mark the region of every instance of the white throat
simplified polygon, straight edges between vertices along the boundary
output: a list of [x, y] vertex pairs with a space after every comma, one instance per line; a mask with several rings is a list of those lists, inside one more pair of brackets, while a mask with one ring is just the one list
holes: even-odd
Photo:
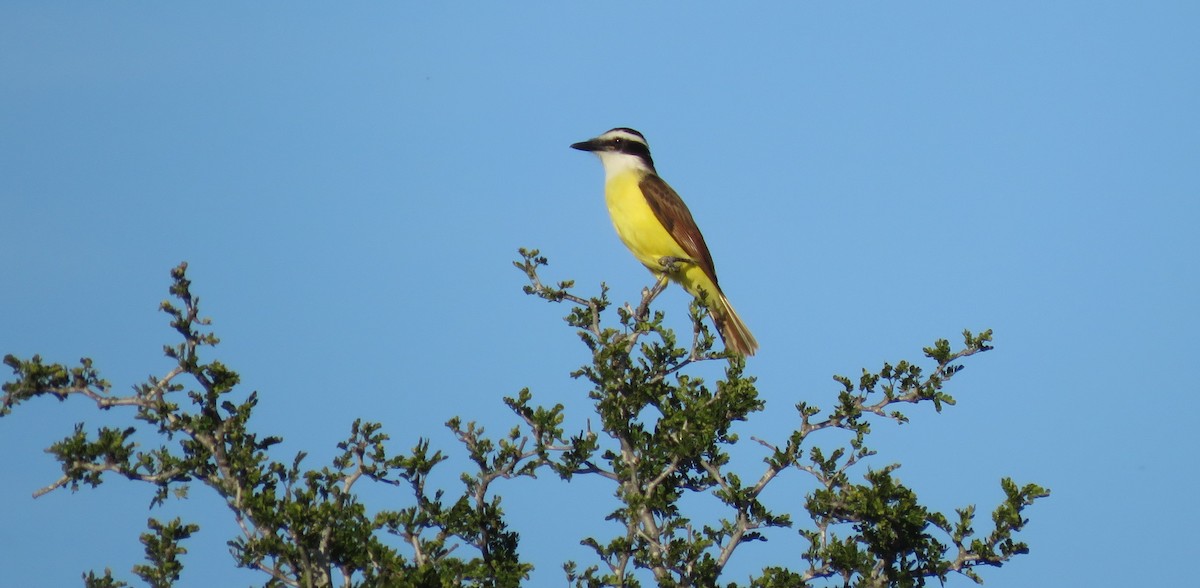
[[609, 151], [597, 151], [596, 154], [600, 159], [605, 171], [606, 182], [618, 176], [632, 172], [648, 173], [650, 170], [642, 159], [638, 156], [625, 153]]

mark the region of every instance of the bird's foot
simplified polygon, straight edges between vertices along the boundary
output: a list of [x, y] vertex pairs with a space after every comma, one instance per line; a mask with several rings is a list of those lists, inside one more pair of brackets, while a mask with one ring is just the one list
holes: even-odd
[[669, 274], [678, 272], [681, 269], [680, 264], [697, 264], [693, 259], [671, 256], [659, 257], [658, 261], [659, 265], [663, 268], [664, 272]]

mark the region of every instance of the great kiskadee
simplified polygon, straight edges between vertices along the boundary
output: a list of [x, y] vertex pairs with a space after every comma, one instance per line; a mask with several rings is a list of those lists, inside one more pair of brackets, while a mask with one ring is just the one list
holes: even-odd
[[660, 279], [667, 278], [682, 285], [690, 294], [704, 301], [727, 348], [744, 356], [753, 356], [759, 345], [719, 287], [711, 254], [688, 208], [676, 192], [657, 175], [647, 142], [640, 132], [627, 128], [615, 128], [591, 140], [572, 144], [571, 148], [596, 153], [605, 169], [605, 200], [614, 226], [620, 238], [638, 260]]

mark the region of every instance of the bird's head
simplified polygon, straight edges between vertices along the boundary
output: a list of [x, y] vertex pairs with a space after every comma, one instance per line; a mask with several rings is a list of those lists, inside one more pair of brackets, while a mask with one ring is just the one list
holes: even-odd
[[646, 138], [639, 132], [630, 128], [619, 127], [608, 131], [592, 139], [572, 144], [571, 148], [595, 153], [600, 159], [609, 177], [630, 170], [642, 170], [654, 172], [654, 166]]

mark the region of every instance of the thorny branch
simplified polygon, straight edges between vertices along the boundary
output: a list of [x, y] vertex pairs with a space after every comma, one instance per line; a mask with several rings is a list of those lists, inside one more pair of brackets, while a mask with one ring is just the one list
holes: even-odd
[[[362, 477], [398, 486], [393, 470], [410, 483], [418, 506], [402, 512], [379, 512], [374, 528], [385, 528], [411, 546], [416, 569], [431, 569], [463, 543], [482, 553], [482, 567], [473, 572], [451, 571], [450, 578], [485, 577], [506, 569], [516, 582], [532, 567], [516, 560], [516, 534], [506, 528], [490, 489], [496, 480], [531, 476], [547, 465], [564, 478], [591, 473], [615, 482], [623, 507], [608, 517], [624, 524], [623, 534], [606, 544], [585, 538], [612, 574], [600, 578], [593, 567], [576, 576], [570, 563], [567, 576], [579, 586], [625, 585], [636, 569], [649, 570], [657, 582], [681, 586], [713, 585], [739, 545], [764, 538], [760, 528], [792, 526], [789, 516], [773, 514], [758, 498], [786, 470], [802, 471], [814, 476], [829, 501], [826, 510], [812, 512], [814, 529], [800, 531], [814, 543], [805, 569], [768, 586], [835, 576], [881, 586], [893, 572], [890, 560], [879, 557], [866, 567], [850, 567], [833, 555], [835, 524], [872, 522], [848, 498], [871, 488], [848, 484], [848, 471], [873, 452], [862, 442], [869, 430], [863, 414], [906, 422], [893, 405], [932, 402], [937, 409], [955, 401], [940, 390], [961, 368], [957, 361], [988, 349], [990, 331], [975, 337], [966, 332], [967, 347], [953, 353], [944, 340], [925, 351], [938, 365], [928, 376], [906, 361], [863, 376], [856, 393], [848, 378], [834, 377], [846, 387], [833, 411], [818, 420], [819, 408], [799, 403], [799, 427], [782, 446], [751, 437], [769, 451], [765, 471], [747, 488], [727, 469], [727, 447], [738, 441], [728, 427], [762, 408], [751, 378], [741, 377], [744, 360], [711, 351], [713, 338], [703, 324], [705, 308], [693, 305], [691, 346], [679, 350], [661, 312], [652, 313], [651, 304], [667, 285], [665, 279], [644, 290], [639, 304], [618, 309], [624, 331], [602, 327], [600, 316], [609, 305], [604, 286], [599, 297], [585, 298], [571, 294], [572, 281], [546, 286], [536, 270], [547, 263], [536, 251], [522, 251], [523, 260], [514, 263], [530, 280], [524, 291], [550, 301], [576, 304], [567, 319], [592, 351], [593, 363], [572, 375], [590, 378], [604, 431], [620, 449], [603, 451], [591, 429], [567, 440], [561, 428], [562, 405], [550, 410], [530, 406], [527, 390], [516, 400], [504, 399], [529, 428], [493, 442], [474, 424], [447, 423], [478, 465], [478, 472], [461, 477], [468, 491], [447, 509], [438, 490], [431, 498], [424, 488], [429, 469], [443, 459], [439, 452], [430, 458], [421, 443], [410, 458], [385, 459], [376, 430], [355, 431], [337, 470], [299, 474], [300, 455], [290, 471], [275, 463], [260, 472], [281, 484], [283, 497], [315, 493], [338, 509]], [[333, 586], [335, 570], [349, 587], [359, 566], [333, 556], [347, 527], [331, 524], [316, 529], [279, 523], [278, 501], [264, 504], [259, 482], [245, 478], [247, 459], [257, 468], [273, 438], [257, 441], [243, 429], [255, 396], [241, 406], [221, 400], [238, 378], [217, 362], [201, 364], [198, 348], [218, 343], [216, 337], [195, 328], [210, 323], [198, 315], [198, 299], [192, 298], [182, 264], [173, 274], [182, 308], [163, 302], [184, 342], [165, 351], [178, 365], [126, 397], [111, 396], [88, 362], [67, 374], [60, 367], [5, 358], [6, 364], [26, 371], [24, 384], [5, 385], [0, 415], [31, 396], [87, 397], [100, 409], [131, 406], [169, 438], [178, 432], [190, 442], [186, 461], [163, 453], [140, 453], [131, 461], [133, 445], [124, 442], [133, 429], [113, 434], [106, 453], [61, 453], [65, 476], [36, 492], [36, 496], [110, 472], [154, 484], [164, 493], [170, 484], [197, 478], [221, 494], [240, 528], [242, 550], [264, 538], [292, 544], [287, 556], [273, 550], [242, 551], [240, 564], [266, 572], [278, 586]], [[973, 566], [1001, 564], [1027, 548], [1010, 537], [1024, 525], [1021, 509], [1047, 493], [1033, 484], [1020, 489], [1005, 479], [1006, 502], [995, 513], [996, 531], [971, 541], [973, 508], [959, 510], [961, 521], [954, 527], [939, 513], [927, 513], [924, 524], [946, 531], [958, 552], [954, 558], [916, 569], [922, 577], [955, 571], [976, 579]], [[733, 511], [716, 529], [706, 526], [698, 533], [675, 502], [687, 492], [710, 492]], [[713, 392], [681, 370], [694, 362], [729, 358], [725, 377]], [[849, 450], [838, 449], [827, 458], [808, 439], [813, 432], [834, 428], [856, 433]], [[167, 399], [184, 388], [175, 381], [187, 373], [201, 389], [187, 394], [199, 408], [197, 415], [181, 412]], [[380, 575], [396, 565], [388, 549], [373, 546], [364, 557]], [[446, 547], [451, 536], [463, 541]], [[640, 335], [654, 334], [638, 346]]]
[[[790, 519], [772, 514], [758, 499], [767, 487], [783, 473], [793, 469], [813, 475], [830, 495], [838, 496], [847, 483], [849, 470], [874, 453], [862, 443], [869, 429], [862, 415], [869, 414], [903, 423], [908, 419], [898, 411], [888, 412], [894, 405], [932, 402], [940, 412], [942, 404], [954, 404], [953, 399], [940, 390], [961, 368], [958, 361], [989, 349], [990, 330], [976, 337], [966, 331], [966, 347], [951, 354], [948, 343], [941, 341], [925, 351], [938, 365], [927, 375], [907, 362], [886, 366], [878, 375], [865, 374], [858, 394], [854, 394], [847, 378], [834, 378], [847, 385], [836, 409], [819, 420], [813, 419], [821, 410], [803, 403], [797, 406], [801, 423], [784, 447], [751, 437], [771, 452], [765, 469], [753, 486], [744, 489], [723, 469], [724, 453], [694, 461], [713, 484], [719, 497], [734, 511], [721, 530], [706, 530], [716, 547], [711, 566], [718, 576], [739, 545], [761, 537], [758, 528], [791, 525]], [[635, 465], [650, 459], [620, 431], [605, 429], [619, 444], [624, 473], [589, 465], [573, 473], [599, 473], [619, 484], [618, 496], [627, 506], [626, 535], [605, 547], [591, 539], [587, 541], [615, 575], [600, 583], [623, 583], [628, 561], [652, 571], [657, 581], [668, 581], [683, 586], [709, 582], [695, 575], [705, 552], [671, 555], [668, 548], [677, 529], [686, 527], [689, 538], [697, 537], [689, 522], [673, 523], [676, 505], [652, 503], [657, 487], [674, 478], [680, 467], [679, 455], [660, 464], [647, 483], [641, 479], [642, 469]], [[604, 381], [644, 382], [646, 386], [663, 385], [672, 374], [697, 361], [726, 357], [708, 351], [711, 340], [700, 319], [705, 315], [701, 304], [694, 308], [691, 347], [681, 356], [668, 355], [653, 344], [638, 365], [626, 356], [631, 356], [638, 336], [644, 332], [659, 332], [665, 346], [672, 346], [674, 339], [651, 314], [650, 305], [667, 284], [663, 279], [644, 291], [638, 307], [624, 306], [621, 322], [633, 330], [613, 339], [622, 353], [611, 362], [617, 371]], [[598, 318], [608, 299], [586, 299], [569, 293], [572, 282], [562, 282], [558, 289], [544, 287], [536, 271], [547, 262], [534, 251], [522, 251], [525, 263], [518, 263], [532, 282], [526, 291], [555, 302], [566, 300], [579, 304], [567, 321], [586, 329], [595, 344], [590, 344], [597, 362], [613, 353], [606, 347]], [[842, 574], [848, 583], [856, 573], [871, 584], [890, 572], [886, 561], [879, 559], [871, 569], [855, 571], [834, 565], [822, 555], [797, 577], [803, 580]], [[813, 446], [812, 464], [803, 462], [811, 433], [835, 427], [857, 433], [849, 451], [838, 449], [827, 459]], [[851, 512], [845, 517], [814, 517], [822, 551], [829, 548], [830, 525], [855, 520]], [[956, 540], [961, 552], [948, 568], [972, 576], [971, 565], [991, 562], [985, 557], [975, 558]], [[589, 572], [577, 577], [570, 566], [568, 575], [582, 587], [597, 579]], [[594, 378], [605, 373], [599, 363], [578, 373]], [[1026, 504], [1045, 492], [1034, 485], [1028, 486]], [[674, 359], [660, 364], [651, 361], [650, 352]], [[670, 482], [690, 491], [705, 491], [686, 482]], [[718, 400], [717, 394], [700, 403], [705, 410]], [[651, 370], [633, 378], [620, 370]], [[922, 575], [944, 575], [933, 567], [921, 571]], [[596, 398], [602, 405], [609, 396], [608, 388]], [[636, 538], [644, 542], [644, 553], [631, 542]], [[672, 436], [663, 441], [679, 444], [680, 438]], [[985, 545], [990, 553], [997, 545], [994, 541]], [[686, 557], [690, 559], [668, 562], [669, 557]], [[666, 517], [660, 525], [656, 512]], [[628, 417], [638, 419], [636, 408]]]

